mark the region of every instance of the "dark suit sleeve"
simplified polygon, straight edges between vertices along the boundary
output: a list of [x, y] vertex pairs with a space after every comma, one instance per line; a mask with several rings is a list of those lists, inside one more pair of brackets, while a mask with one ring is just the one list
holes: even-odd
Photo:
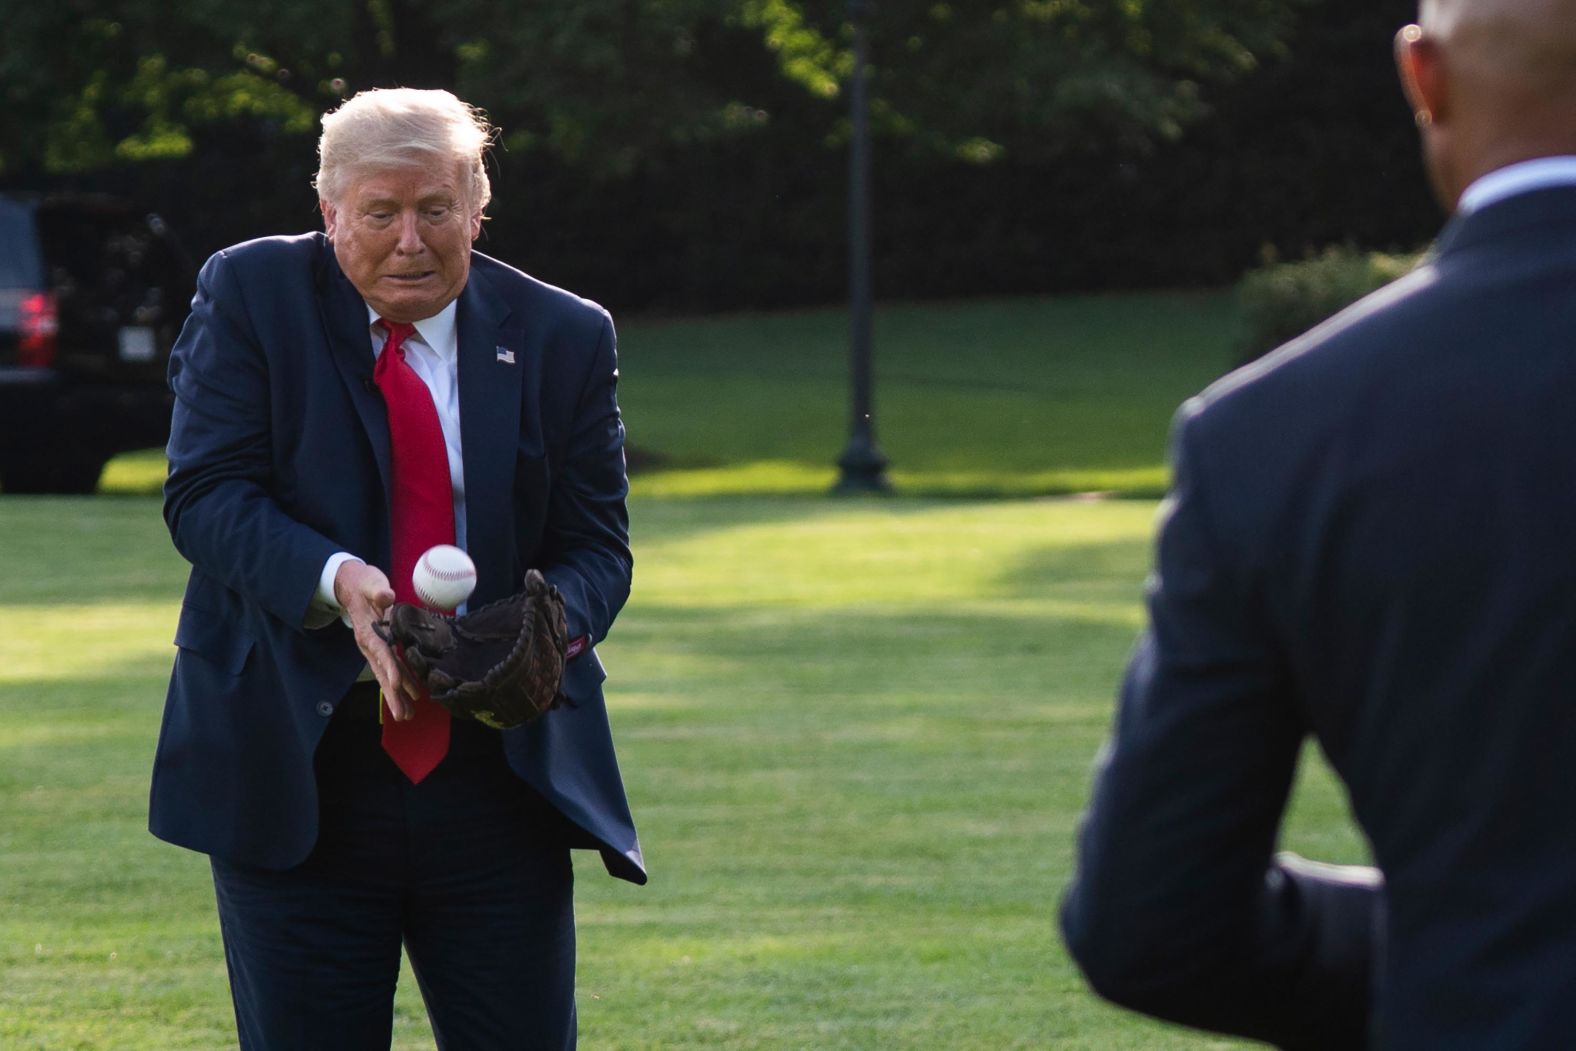
[[303, 626], [324, 565], [339, 546], [284, 513], [271, 494], [273, 445], [269, 368], [232, 269], [222, 253], [211, 258], [200, 273], [190, 316], [171, 354], [169, 377], [175, 400], [167, 452], [170, 471], [164, 490], [164, 515], [177, 549], [195, 566], [290, 625]]
[[544, 575], [564, 596], [570, 636], [588, 634], [593, 644], [602, 641], [628, 596], [632, 574], [632, 557], [628, 546], [627, 483], [624, 454], [624, 431], [616, 397], [618, 375], [614, 329], [611, 320], [604, 315], [588, 379], [578, 398], [564, 461], [551, 487], [540, 563]]
[[1149, 584], [1150, 627], [1136, 646], [1121, 693], [1112, 739], [1098, 764], [1092, 801], [1081, 830], [1076, 874], [1062, 907], [1066, 944], [1097, 992], [1118, 1003], [1171, 1021], [1269, 1041], [1290, 1048], [1361, 1048], [1366, 1042], [1380, 893], [1371, 870], [1317, 866], [1274, 854], [1275, 840], [1305, 732], [1293, 698], [1292, 685], [1251, 580], [1232, 564], [1212, 530], [1209, 499], [1188, 409], [1175, 429], [1173, 490], [1161, 512], [1156, 571]]

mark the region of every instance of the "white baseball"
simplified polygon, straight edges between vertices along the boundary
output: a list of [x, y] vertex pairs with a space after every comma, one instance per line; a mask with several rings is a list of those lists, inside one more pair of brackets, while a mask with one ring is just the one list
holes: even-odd
[[412, 573], [412, 584], [418, 599], [433, 609], [447, 612], [455, 609], [470, 596], [476, 584], [477, 576], [475, 565], [465, 551], [452, 545], [435, 545], [421, 555]]

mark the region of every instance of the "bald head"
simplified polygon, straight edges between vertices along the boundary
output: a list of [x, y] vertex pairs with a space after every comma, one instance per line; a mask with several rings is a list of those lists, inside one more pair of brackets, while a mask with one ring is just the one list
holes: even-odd
[[1518, 161], [1559, 154], [1576, 154], [1576, 32], [1576, 0], [1421, 0], [1419, 23], [1402, 31], [1397, 43], [1403, 82], [1422, 131], [1431, 174], [1442, 203], [1452, 209], [1463, 190], [1479, 176]]

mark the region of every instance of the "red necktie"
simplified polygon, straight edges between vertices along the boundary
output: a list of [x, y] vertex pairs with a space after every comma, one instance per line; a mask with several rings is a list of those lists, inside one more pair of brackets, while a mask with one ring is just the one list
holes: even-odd
[[[406, 360], [402, 342], [416, 331], [411, 323], [381, 322], [388, 334], [372, 375], [387, 405], [392, 459], [390, 505], [392, 556], [389, 578], [398, 601], [416, 604], [411, 574], [420, 555], [434, 545], [455, 543], [453, 495], [445, 440], [430, 390]], [[414, 785], [426, 777], [447, 754], [450, 737], [450, 713], [424, 694], [415, 705], [415, 717], [402, 723], [385, 717], [382, 727], [382, 747]]]

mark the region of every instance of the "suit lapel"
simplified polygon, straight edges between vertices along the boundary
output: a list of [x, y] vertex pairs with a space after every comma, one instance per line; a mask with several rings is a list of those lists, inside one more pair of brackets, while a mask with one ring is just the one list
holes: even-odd
[[331, 355], [371, 446], [385, 494], [390, 491], [391, 457], [386, 407], [372, 380], [374, 360], [369, 337], [367, 305], [339, 267], [325, 238], [318, 282], [319, 302]]
[[522, 378], [531, 366], [518, 333], [503, 330], [510, 313], [508, 303], [494, 291], [486, 277], [474, 269], [459, 300], [457, 313], [458, 377], [466, 501], [467, 547], [478, 568], [479, 585], [473, 606], [512, 593], [520, 582], [513, 580], [514, 472], [520, 437]]

